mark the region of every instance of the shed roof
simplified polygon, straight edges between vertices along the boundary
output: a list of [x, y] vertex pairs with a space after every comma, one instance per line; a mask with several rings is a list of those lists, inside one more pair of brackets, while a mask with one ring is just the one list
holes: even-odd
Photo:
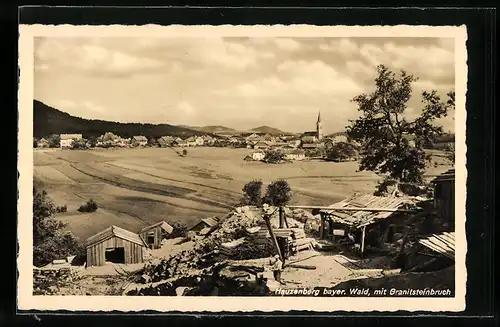
[[[358, 228], [372, 224], [380, 220], [386, 219], [398, 213], [397, 212], [383, 211], [364, 211], [360, 209], [360, 211], [323, 210], [320, 211], [329, 215], [335, 223], [337, 222]], [[336, 209], [346, 207], [353, 208], [368, 208], [401, 209], [405, 204], [410, 203], [409, 200], [399, 198], [375, 196], [368, 194], [363, 194], [361, 195], [354, 195], [330, 206], [331, 207]]]
[[104, 230], [90, 237], [86, 241], [86, 247], [102, 242], [112, 237], [116, 237], [138, 244], [142, 246], [146, 246], [146, 245], [139, 235], [119, 227], [112, 225]]
[[432, 179], [432, 183], [437, 183], [445, 181], [454, 181], [455, 179], [455, 169], [451, 169], [446, 172], [440, 175], [433, 180]]
[[142, 233], [158, 227], [160, 227], [169, 234], [173, 232], [173, 227], [166, 222], [165, 221], [161, 221], [159, 222], [141, 229], [139, 233]]
[[205, 223], [209, 226], [212, 227], [218, 224], [219, 223], [216, 217], [207, 217], [209, 218], [205, 218], [201, 220], [201, 221]]
[[446, 233], [432, 235], [424, 239], [419, 240], [419, 243], [428, 248], [449, 258], [453, 260], [455, 259], [455, 232], [444, 232]]

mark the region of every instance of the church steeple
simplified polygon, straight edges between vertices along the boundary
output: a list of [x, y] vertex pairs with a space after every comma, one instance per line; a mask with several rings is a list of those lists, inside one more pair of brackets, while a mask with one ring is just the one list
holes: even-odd
[[319, 110], [318, 114], [316, 130], [316, 136], [318, 140], [321, 140], [323, 136], [323, 124], [322, 124], [320, 111]]

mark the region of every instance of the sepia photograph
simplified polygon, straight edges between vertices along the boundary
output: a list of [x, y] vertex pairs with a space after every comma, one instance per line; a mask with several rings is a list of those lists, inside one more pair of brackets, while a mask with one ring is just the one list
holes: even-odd
[[[118, 27], [94, 26], [37, 26], [21, 26], [19, 114], [20, 190], [19, 243], [20, 296], [25, 298], [27, 308], [107, 310], [167, 309], [204, 310], [393, 310], [459, 310], [465, 307], [465, 149], [466, 31], [464, 27], [401, 27], [227, 26]], [[305, 297], [299, 304], [293, 297]]]

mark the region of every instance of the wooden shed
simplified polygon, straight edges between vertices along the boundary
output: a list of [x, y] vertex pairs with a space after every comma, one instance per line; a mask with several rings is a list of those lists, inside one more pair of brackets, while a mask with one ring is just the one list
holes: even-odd
[[454, 225], [455, 209], [455, 169], [451, 169], [446, 172], [442, 174], [435, 178], [432, 182], [434, 185], [434, 205], [437, 211], [437, 214], [441, 217], [442, 221]]
[[144, 240], [148, 247], [152, 249], [157, 249], [161, 247], [161, 242], [165, 237], [173, 232], [173, 227], [168, 224], [168, 223], [164, 221], [160, 221], [160, 222], [144, 228], [139, 232], [140, 237]]
[[86, 242], [87, 263], [87, 267], [94, 266], [101, 266], [108, 262], [129, 264], [142, 263], [143, 261], [143, 251], [146, 245], [139, 235], [116, 226], [110, 226], [104, 230], [88, 238]]
[[208, 217], [210, 218], [205, 218], [203, 219], [197, 224], [191, 228], [190, 227], [190, 231], [201, 232], [203, 229], [203, 231], [207, 231], [211, 229], [216, 227], [219, 223], [219, 221], [217, 217]]

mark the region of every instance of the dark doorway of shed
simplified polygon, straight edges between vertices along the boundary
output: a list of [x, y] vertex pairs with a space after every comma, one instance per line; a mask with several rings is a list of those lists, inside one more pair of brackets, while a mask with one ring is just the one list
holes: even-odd
[[124, 249], [125, 248], [122, 247], [118, 248], [110, 248], [106, 249], [105, 258], [106, 261], [116, 263], [125, 263], [125, 256]]

